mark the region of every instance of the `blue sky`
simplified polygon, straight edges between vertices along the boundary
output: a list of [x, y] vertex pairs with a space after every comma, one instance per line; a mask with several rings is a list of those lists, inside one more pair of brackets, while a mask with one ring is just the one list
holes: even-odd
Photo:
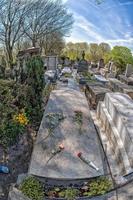
[[76, 42], [81, 42], [85, 41], [89, 43], [94, 42], [98, 43], [103, 42], [108, 42], [111, 46], [118, 45], [123, 45], [128, 47], [133, 50], [133, 0], [103, 0], [103, 3], [99, 5], [95, 4], [95, 0], [64, 0], [64, 1], [72, 14], [73, 13], [75, 21], [72, 32], [70, 37], [65, 39], [68, 43], [69, 41]]

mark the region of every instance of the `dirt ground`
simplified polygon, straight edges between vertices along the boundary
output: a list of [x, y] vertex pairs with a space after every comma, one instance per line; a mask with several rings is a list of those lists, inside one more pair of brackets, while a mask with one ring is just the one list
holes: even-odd
[[0, 145], [0, 164], [7, 165], [5, 166], [9, 167], [10, 173], [8, 174], [0, 174], [0, 200], [7, 200], [10, 186], [14, 183], [16, 183], [18, 175], [24, 173], [28, 172], [28, 168], [31, 156], [33, 146], [34, 138], [35, 140], [35, 135], [34, 131], [29, 131], [23, 135], [18, 141], [17, 144], [11, 147], [7, 150], [6, 154], [4, 154], [4, 150]]

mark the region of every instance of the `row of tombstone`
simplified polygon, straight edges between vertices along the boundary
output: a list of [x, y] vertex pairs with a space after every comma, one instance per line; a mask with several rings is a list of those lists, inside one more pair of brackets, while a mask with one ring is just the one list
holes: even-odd
[[26, 65], [27, 59], [28, 61], [31, 57], [36, 56], [41, 56], [41, 57], [43, 61], [44, 65], [44, 71], [47, 70], [55, 70], [57, 69], [58, 61], [58, 57], [57, 55], [43, 56], [42, 57], [41, 55], [40, 48], [31, 47], [33, 48], [26, 49], [22, 51], [19, 51], [18, 55], [17, 56], [17, 77], [18, 81], [23, 82], [24, 82], [25, 77], [26, 73]]
[[[19, 52], [17, 58], [18, 60], [16, 68], [16, 71], [13, 72], [16, 73], [16, 76], [20, 76], [25, 71], [26, 65], [27, 60], [31, 57], [36, 55], [40, 55], [40, 48], [33, 48], [35, 47], [20, 51]], [[44, 66], [46, 69], [47, 70], [55, 70], [57, 69], [59, 64], [63, 65], [65, 67], [69, 67], [72, 65], [72, 61], [67, 57], [63, 58], [60, 58], [56, 55], [51, 55], [49, 56], [42, 56], [42, 58], [44, 62]], [[105, 64], [104, 63], [104, 59], [100, 59], [98, 63], [94, 65], [94, 63], [89, 63], [85, 58], [85, 52], [83, 51], [81, 59], [76, 61], [77, 69], [78, 72], [84, 72], [89, 70], [89, 67], [93, 68], [95, 66], [97, 69], [98, 70], [102, 68], [104, 68]], [[115, 76], [117, 72], [115, 64], [111, 61], [110, 61], [107, 66], [107, 70], [108, 76]], [[124, 76], [126, 77], [130, 77], [133, 72], [133, 66], [129, 64], [128, 63]], [[3, 69], [1, 68], [0, 68], [1, 70]], [[24, 77], [19, 77], [22, 78]]]
[[[108, 61], [110, 62], [106, 65], [107, 71], [107, 73], [111, 74], [115, 76], [117, 73], [117, 68], [114, 62], [112, 61]], [[133, 75], [133, 65], [132, 64], [128, 64], [127, 63], [126, 68], [125, 72], [121, 75], [123, 75], [128, 78], [129, 77]]]

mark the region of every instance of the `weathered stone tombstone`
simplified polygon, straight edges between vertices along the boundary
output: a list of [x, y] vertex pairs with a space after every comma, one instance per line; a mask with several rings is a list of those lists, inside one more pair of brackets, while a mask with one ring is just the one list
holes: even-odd
[[23, 81], [25, 80], [27, 71], [26, 70], [26, 63], [28, 60], [30, 58], [34, 56], [40, 55], [40, 48], [39, 48], [31, 47], [33, 48], [29, 48], [18, 52], [17, 59], [17, 65], [15, 69], [14, 68], [16, 75], [16, 80], [21, 82], [25, 82]]
[[52, 55], [50, 56], [46, 56], [45, 59], [45, 65], [48, 71], [49, 70], [56, 70], [58, 65], [58, 56], [56, 55]]
[[129, 85], [126, 84], [122, 82], [117, 79], [113, 78], [110, 78], [109, 81], [109, 88], [114, 92], [119, 92], [127, 94], [133, 99], [133, 86]]
[[78, 66], [78, 72], [88, 72], [88, 63], [86, 59], [85, 61], [85, 52], [83, 51], [82, 55], [82, 59], [79, 61]]
[[119, 78], [120, 80], [128, 85], [133, 85], [133, 65], [129, 64], [127, 64], [125, 74], [123, 75], [119, 75]]
[[106, 93], [108, 93], [112, 91], [106, 87], [101, 83], [97, 82], [93, 83], [86, 84], [86, 88], [85, 93], [88, 101], [90, 105], [90, 108], [96, 109], [99, 101], [103, 101]]
[[99, 69], [104, 67], [105, 66], [104, 61], [104, 59], [100, 59], [98, 63], [98, 67]]
[[125, 74], [126, 77], [128, 77], [132, 75], [133, 75], [133, 65], [129, 64], [127, 64]]
[[111, 61], [109, 61], [108, 66], [108, 72], [112, 72], [113, 62]]
[[64, 66], [67, 67], [68, 65], [68, 68], [71, 64], [70, 60], [67, 56], [64, 61]]
[[109, 63], [107, 65], [107, 70], [105, 74], [106, 77], [109, 78], [115, 78], [117, 71], [116, 67], [113, 61], [109, 61]]
[[95, 62], [91, 61], [90, 64], [90, 69], [95, 68], [99, 67], [97, 66], [99, 65]]
[[63, 57], [58, 57], [58, 63], [59, 65], [63, 65], [64, 63], [65, 58]]

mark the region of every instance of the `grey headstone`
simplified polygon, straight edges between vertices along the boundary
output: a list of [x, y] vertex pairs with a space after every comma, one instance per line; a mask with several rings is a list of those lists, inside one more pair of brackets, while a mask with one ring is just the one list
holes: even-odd
[[133, 74], [133, 65], [129, 64], [127, 64], [126, 69], [125, 76], [128, 77]]
[[101, 68], [103, 68], [105, 66], [104, 61], [104, 59], [100, 59], [99, 64], [98, 62], [98, 67]]
[[70, 61], [67, 57], [64, 62], [65, 67], [66, 66], [70, 66]]
[[57, 69], [58, 61], [58, 57], [56, 56], [47, 56], [46, 59], [45, 63], [46, 61], [45, 65], [46, 65], [48, 70], [56, 70]]
[[88, 62], [87, 61], [82, 59], [83, 60], [79, 61], [78, 68], [78, 72], [83, 72], [88, 71]]

